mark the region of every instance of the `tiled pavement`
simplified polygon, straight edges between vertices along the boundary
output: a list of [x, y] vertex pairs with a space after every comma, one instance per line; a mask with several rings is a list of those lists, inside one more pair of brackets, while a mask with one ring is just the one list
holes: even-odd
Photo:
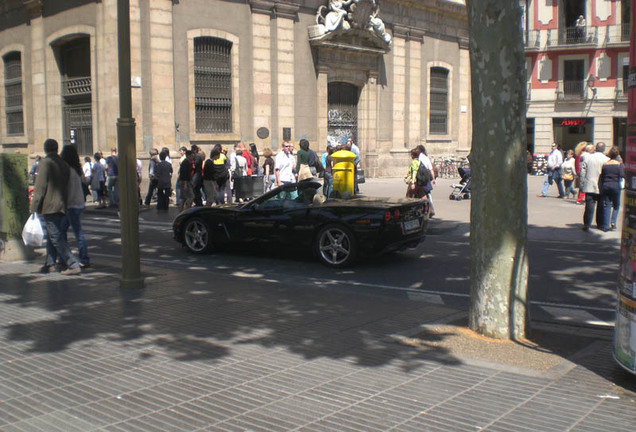
[[621, 371], [611, 358], [611, 343], [600, 339], [544, 375], [497, 364], [469, 362], [435, 346], [420, 350], [397, 344], [391, 336], [416, 329], [419, 325], [456, 318], [458, 311], [444, 306], [390, 296], [368, 295], [285, 283], [214, 275], [201, 268], [175, 270], [155, 269], [143, 292], [120, 292], [115, 263], [104, 263], [78, 277], [37, 274], [36, 263], [0, 263], [0, 431], [104, 431], [115, 432], [158, 431], [486, 431], [498, 432], [553, 431], [633, 431], [636, 423], [636, 379]]

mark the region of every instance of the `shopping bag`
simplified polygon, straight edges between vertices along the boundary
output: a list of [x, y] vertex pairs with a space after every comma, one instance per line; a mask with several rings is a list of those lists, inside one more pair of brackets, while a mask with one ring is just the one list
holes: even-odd
[[358, 184], [365, 183], [365, 173], [363, 169], [358, 169], [356, 172], [356, 181]]
[[22, 233], [22, 238], [25, 245], [30, 246], [38, 247], [42, 246], [44, 238], [44, 234], [40, 220], [35, 212], [31, 214], [31, 215], [25, 224]]

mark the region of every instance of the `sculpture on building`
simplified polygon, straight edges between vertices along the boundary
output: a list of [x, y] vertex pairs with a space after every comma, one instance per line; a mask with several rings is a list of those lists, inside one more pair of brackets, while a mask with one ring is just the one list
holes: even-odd
[[316, 16], [316, 25], [312, 36], [319, 37], [338, 30], [347, 31], [351, 29], [364, 29], [374, 34], [383, 40], [386, 44], [391, 44], [391, 37], [386, 31], [384, 22], [378, 17], [379, 11], [379, 5], [377, 0], [329, 0], [329, 6], [323, 5], [319, 7]]

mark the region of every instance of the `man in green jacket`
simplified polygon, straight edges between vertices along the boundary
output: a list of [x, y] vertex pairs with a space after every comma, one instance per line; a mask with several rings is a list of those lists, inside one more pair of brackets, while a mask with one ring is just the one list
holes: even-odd
[[47, 234], [46, 255], [46, 261], [40, 272], [47, 273], [54, 267], [58, 254], [68, 267], [60, 273], [67, 275], [77, 274], [81, 272], [78, 259], [72, 253], [69, 247], [64, 234], [59, 227], [66, 216], [66, 206], [70, 168], [66, 162], [62, 160], [58, 154], [58, 143], [53, 139], [47, 139], [44, 143], [45, 158], [40, 161], [30, 208], [31, 213], [41, 213]]

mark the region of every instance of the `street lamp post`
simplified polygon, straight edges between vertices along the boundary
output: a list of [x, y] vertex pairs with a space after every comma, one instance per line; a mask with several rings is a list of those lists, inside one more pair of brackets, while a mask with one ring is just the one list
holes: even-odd
[[136, 170], [135, 121], [132, 117], [131, 84], [130, 26], [129, 0], [118, 0], [117, 6], [118, 36], [119, 99], [120, 116], [117, 122], [119, 165], [119, 181], [122, 260], [122, 269], [121, 288], [128, 289], [143, 288], [144, 281], [140, 271], [139, 231], [138, 215], [139, 213]]

